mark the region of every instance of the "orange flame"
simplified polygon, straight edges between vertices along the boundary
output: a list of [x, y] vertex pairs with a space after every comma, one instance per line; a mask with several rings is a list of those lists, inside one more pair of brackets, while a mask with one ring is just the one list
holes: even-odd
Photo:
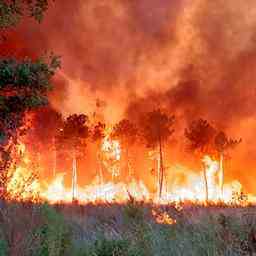
[[[91, 184], [84, 187], [80, 187], [76, 184], [76, 199], [81, 203], [96, 202], [100, 201], [111, 202], [126, 202], [131, 196], [137, 200], [152, 201], [156, 203], [166, 204], [172, 202], [190, 201], [204, 203], [205, 201], [205, 186], [203, 178], [203, 174], [186, 170], [187, 181], [186, 184], [174, 183], [166, 185], [166, 190], [160, 200], [157, 195], [150, 193], [148, 189], [141, 179], [138, 181], [134, 179], [127, 183], [121, 182], [107, 182], [100, 184]], [[29, 170], [30, 161], [24, 144], [19, 144], [18, 149], [22, 156], [23, 162], [20, 166], [11, 168], [8, 175], [7, 191], [9, 199], [18, 201], [27, 200], [32, 201], [41, 200], [45, 200], [51, 203], [63, 202], [68, 203], [73, 201], [72, 188], [65, 187], [64, 183], [65, 173], [56, 175], [52, 181], [48, 184], [40, 180], [34, 172]], [[210, 156], [205, 156], [202, 160], [205, 166], [208, 190], [208, 200], [216, 203], [221, 201], [227, 204], [236, 203], [243, 205], [256, 202], [256, 197], [252, 195], [243, 196], [242, 187], [238, 180], [224, 185], [224, 191], [222, 196], [220, 193], [218, 178], [219, 167], [218, 162], [214, 161]], [[118, 175], [119, 167], [119, 163], [121, 156], [120, 146], [118, 141], [113, 141], [107, 136], [103, 141], [101, 150], [104, 155], [103, 162], [105, 166], [109, 169], [113, 176]], [[165, 213], [159, 214], [155, 213], [157, 223], [175, 224], [175, 221]], [[180, 165], [180, 169], [185, 168]]]

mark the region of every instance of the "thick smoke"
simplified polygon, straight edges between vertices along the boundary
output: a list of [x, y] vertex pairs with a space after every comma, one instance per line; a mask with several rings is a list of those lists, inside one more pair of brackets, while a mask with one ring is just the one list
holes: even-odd
[[101, 112], [106, 121], [114, 122], [126, 115], [134, 119], [140, 113], [158, 106], [163, 106], [176, 115], [183, 125], [198, 117], [206, 118], [220, 128], [232, 134], [243, 138], [243, 145], [240, 146], [236, 158], [242, 161], [246, 159], [247, 163], [255, 163], [255, 151], [251, 141], [255, 139], [254, 131], [256, 127], [255, 116], [256, 93], [255, 89], [256, 75], [256, 4], [254, 0], [217, 0], [213, 1], [197, 0], [127, 0], [84, 0], [70, 1], [58, 0], [53, 3], [41, 26], [32, 21], [26, 21], [15, 31], [11, 31], [1, 49], [6, 54], [15, 52], [18, 56], [33, 55], [40, 55], [49, 49], [62, 56], [63, 67], [55, 79], [56, 88], [51, 96], [51, 104], [65, 116], [75, 112], [92, 113], [96, 111]]

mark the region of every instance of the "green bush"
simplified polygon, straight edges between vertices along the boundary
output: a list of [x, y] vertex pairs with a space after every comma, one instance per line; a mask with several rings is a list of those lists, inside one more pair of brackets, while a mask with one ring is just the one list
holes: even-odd
[[124, 212], [123, 210], [125, 220], [129, 223], [130, 221], [135, 222], [140, 222], [144, 221], [144, 211], [143, 202], [139, 202], [134, 199], [134, 198], [130, 196], [130, 200], [128, 201], [124, 207]]
[[0, 256], [7, 256], [7, 244], [5, 240], [0, 240]]
[[69, 249], [71, 245], [71, 235], [68, 227], [62, 215], [56, 212], [56, 210], [51, 207], [47, 205], [43, 205], [41, 209], [43, 220], [43, 225], [35, 231], [39, 237], [40, 242], [40, 246], [35, 256], [62, 256], [66, 254]]
[[127, 241], [123, 240], [108, 240], [104, 238], [103, 239], [97, 240], [94, 245], [94, 252], [95, 256], [123, 256], [127, 255], [129, 245]]

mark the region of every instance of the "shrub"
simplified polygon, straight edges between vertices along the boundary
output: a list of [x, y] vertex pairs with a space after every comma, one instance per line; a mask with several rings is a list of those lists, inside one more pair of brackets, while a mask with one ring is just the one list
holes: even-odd
[[5, 240], [0, 240], [0, 256], [7, 256], [7, 244]]
[[70, 247], [71, 243], [71, 235], [68, 227], [66, 224], [64, 219], [62, 215], [58, 213], [51, 207], [46, 204], [42, 206], [41, 211], [43, 219], [43, 225], [35, 231], [40, 240], [40, 246], [36, 252], [36, 256], [61, 256], [65, 255]]

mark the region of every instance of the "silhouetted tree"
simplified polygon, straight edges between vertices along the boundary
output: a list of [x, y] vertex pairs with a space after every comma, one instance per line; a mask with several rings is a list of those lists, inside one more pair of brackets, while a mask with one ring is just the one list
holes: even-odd
[[118, 123], [114, 126], [112, 131], [111, 136], [113, 139], [117, 139], [120, 143], [122, 152], [122, 156], [124, 155], [125, 162], [126, 164], [126, 168], [125, 168], [128, 173], [128, 179], [131, 179], [132, 173], [132, 169], [130, 161], [130, 152], [129, 150], [131, 146], [135, 143], [138, 135], [138, 131], [136, 127], [132, 122], [127, 119], [123, 119]]
[[[212, 143], [214, 136], [216, 132], [215, 130], [207, 120], [202, 119], [198, 119], [198, 120], [192, 122], [186, 130], [185, 128], [185, 136], [189, 142], [188, 146], [189, 150], [190, 150], [197, 154], [201, 157], [206, 154], [211, 154], [213, 147]], [[208, 188], [206, 172], [205, 167], [203, 167], [203, 171], [205, 184], [206, 201], [208, 201]]]
[[[24, 121], [25, 113], [29, 110], [35, 109], [37, 107], [47, 104], [47, 92], [52, 88], [50, 81], [55, 72], [60, 66], [60, 61], [58, 57], [54, 56], [47, 58], [40, 58], [36, 60], [25, 59], [23, 60], [16, 60], [13, 58], [7, 58], [0, 56], [0, 162], [1, 180], [0, 185], [3, 189], [6, 182], [6, 173], [12, 162], [12, 152], [14, 151], [18, 136], [23, 135], [28, 128]], [[48, 6], [48, 0], [33, 0], [29, 1], [21, 0], [14, 1], [2, 0], [0, 3], [0, 31], [1, 35], [7, 29], [17, 25], [23, 16], [29, 16], [34, 18], [40, 22]]]
[[[47, 162], [51, 161], [53, 172], [53, 178], [56, 172], [57, 166], [57, 152], [55, 146], [55, 137], [56, 133], [63, 125], [63, 119], [61, 114], [55, 110], [50, 106], [45, 106], [47, 107], [42, 107], [33, 111], [29, 115], [29, 119], [31, 126], [23, 140], [26, 145], [26, 147], [30, 153], [30, 157], [34, 156], [34, 159], [38, 159], [40, 157], [35, 157], [41, 155], [43, 160]], [[49, 156], [49, 152], [53, 154], [53, 156], [51, 159]], [[41, 164], [38, 162], [39, 166]], [[48, 154], [44, 154], [47, 152]]]
[[98, 168], [99, 174], [98, 173], [99, 177], [100, 184], [103, 184], [103, 174], [102, 159], [102, 155], [101, 148], [102, 140], [103, 140], [105, 136], [105, 132], [106, 126], [104, 123], [100, 122], [98, 122], [92, 129], [91, 133], [91, 137], [93, 142], [96, 143], [97, 151], [97, 159], [99, 166], [99, 170]]
[[228, 138], [226, 134], [222, 131], [221, 131], [217, 133], [214, 140], [214, 144], [215, 148], [218, 153], [219, 157], [219, 182], [221, 197], [223, 197], [223, 193], [224, 177], [224, 162], [225, 154], [227, 150], [233, 148], [243, 141], [240, 138], [239, 140]]
[[156, 110], [146, 113], [143, 117], [141, 121], [141, 131], [142, 135], [146, 142], [147, 147], [156, 148], [158, 147], [159, 153], [159, 164], [160, 162], [159, 171], [159, 182], [158, 180], [159, 188], [159, 198], [161, 198], [162, 194], [163, 186], [164, 172], [163, 153], [163, 149], [164, 145], [173, 133], [174, 131], [173, 127], [175, 118], [174, 116], [170, 116], [164, 113], [159, 109], [156, 109]]
[[88, 118], [85, 114], [76, 115], [78, 114], [73, 114], [66, 119], [64, 123], [63, 128], [59, 130], [59, 132], [56, 137], [56, 145], [58, 149], [70, 152], [71, 150], [72, 158], [72, 199], [74, 200], [76, 196], [77, 176], [77, 159], [78, 155], [83, 155], [87, 144], [87, 140], [89, 135]]

